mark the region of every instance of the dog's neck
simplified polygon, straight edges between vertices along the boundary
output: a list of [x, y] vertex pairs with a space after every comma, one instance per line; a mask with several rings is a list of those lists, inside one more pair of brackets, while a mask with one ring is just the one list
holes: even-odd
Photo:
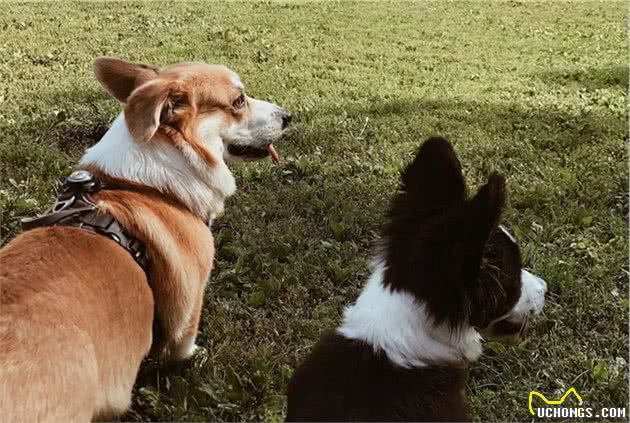
[[233, 176], [222, 159], [219, 151], [213, 153], [219, 155], [217, 164], [211, 168], [204, 163], [191, 151], [181, 151], [171, 143], [163, 139], [163, 135], [158, 134], [146, 144], [140, 144], [133, 139], [127, 127], [122, 112], [116, 119], [109, 130], [97, 144], [88, 149], [80, 161], [81, 166], [94, 167], [109, 176], [127, 180], [156, 189], [163, 193], [174, 197], [196, 215], [205, 220], [210, 221], [223, 212], [225, 199], [235, 192], [235, 182]]
[[384, 265], [382, 260], [376, 263], [372, 274], [355, 304], [346, 308], [342, 324], [337, 331], [347, 338], [361, 340], [371, 345], [375, 351], [384, 351], [392, 362], [404, 368], [421, 367], [436, 365], [463, 365], [479, 358], [482, 350], [481, 335], [472, 327], [461, 328], [455, 333], [444, 325], [436, 326], [431, 322], [423, 304], [419, 303], [411, 294], [401, 291], [394, 292], [383, 285]]

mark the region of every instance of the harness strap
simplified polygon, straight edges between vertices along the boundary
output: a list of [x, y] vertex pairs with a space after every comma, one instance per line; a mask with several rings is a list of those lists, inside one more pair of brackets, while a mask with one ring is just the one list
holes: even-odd
[[72, 173], [65, 181], [62, 192], [58, 196], [55, 204], [46, 215], [30, 218], [23, 218], [21, 221], [24, 231], [43, 226], [68, 226], [75, 227], [107, 237], [122, 246], [146, 272], [148, 263], [148, 258], [144, 244], [136, 238], [128, 234], [114, 217], [99, 209], [89, 194], [104, 188], [102, 184], [89, 172], [84, 170], [80, 170]]

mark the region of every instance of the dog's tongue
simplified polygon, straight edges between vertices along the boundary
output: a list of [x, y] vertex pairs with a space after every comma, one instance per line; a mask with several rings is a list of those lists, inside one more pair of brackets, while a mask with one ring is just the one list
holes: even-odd
[[273, 161], [277, 163], [279, 162], [280, 158], [278, 154], [273, 145], [274, 144], [269, 144], [267, 148], [270, 155]]

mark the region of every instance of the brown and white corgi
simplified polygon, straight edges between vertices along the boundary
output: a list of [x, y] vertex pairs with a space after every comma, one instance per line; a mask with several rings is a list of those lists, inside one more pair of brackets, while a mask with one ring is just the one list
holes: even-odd
[[[247, 96], [239, 75], [223, 66], [192, 63], [179, 64], [161, 69], [110, 58], [97, 58], [95, 66], [96, 77], [107, 91], [125, 106], [103, 138], [83, 155], [79, 167], [97, 176], [106, 187], [91, 196], [98, 209], [113, 216], [129, 235], [144, 243], [149, 262], [145, 272], [126, 250], [106, 237], [71, 226], [40, 227], [23, 233], [0, 250], [0, 422], [34, 421], [86, 421], [118, 415], [128, 410], [133, 385], [141, 362], [153, 344], [156, 352], [176, 361], [193, 355], [206, 282], [212, 267], [214, 251], [212, 234], [207, 223], [223, 212], [224, 202], [235, 190], [235, 181], [226, 163], [236, 159], [279, 158], [272, 144], [284, 134], [291, 116], [281, 107]], [[153, 340], [152, 329], [155, 320], [160, 339]]]

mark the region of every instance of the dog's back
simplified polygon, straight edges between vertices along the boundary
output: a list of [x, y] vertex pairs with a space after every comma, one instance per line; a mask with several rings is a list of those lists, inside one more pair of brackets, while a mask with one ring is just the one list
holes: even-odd
[[405, 369], [393, 364], [383, 352], [375, 352], [371, 346], [359, 340], [353, 340], [331, 331], [322, 337], [313, 351], [296, 371], [288, 387], [288, 404], [287, 421], [465, 421], [467, 417], [464, 395], [466, 372], [464, 368], [440, 367]]
[[29, 231], [16, 238], [0, 251], [0, 411], [0, 421], [87, 421], [98, 416], [105, 417], [127, 409], [138, 366], [150, 347], [153, 312], [153, 298], [144, 273], [128, 253], [110, 239], [75, 228], [51, 227]]

